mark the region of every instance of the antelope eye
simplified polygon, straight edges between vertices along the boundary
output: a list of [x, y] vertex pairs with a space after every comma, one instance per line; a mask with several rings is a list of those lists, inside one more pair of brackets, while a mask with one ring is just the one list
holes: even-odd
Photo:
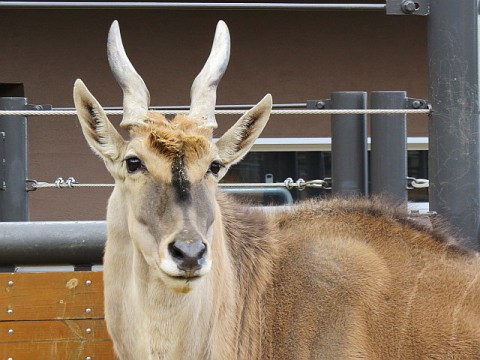
[[210, 166], [209, 171], [211, 173], [215, 175], [217, 175], [221, 169], [221, 168], [225, 167], [223, 166], [225, 165], [218, 161], [213, 161]]
[[136, 172], [138, 170], [144, 168], [144, 167], [141, 160], [137, 157], [132, 157], [125, 159], [127, 170], [130, 173]]

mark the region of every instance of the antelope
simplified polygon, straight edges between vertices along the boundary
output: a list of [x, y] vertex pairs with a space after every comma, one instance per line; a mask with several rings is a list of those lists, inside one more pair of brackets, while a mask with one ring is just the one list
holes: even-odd
[[109, 29], [108, 56], [111, 69], [124, 94], [122, 127], [128, 130], [129, 140], [123, 138], [108, 119], [103, 109], [80, 79], [74, 83], [74, 100], [83, 133], [89, 145], [104, 161], [115, 182], [107, 210], [108, 237], [104, 254], [105, 317], [116, 355], [121, 359], [397, 359], [480, 359], [480, 261], [477, 253], [462, 249], [451, 235], [424, 227], [410, 220], [406, 212], [374, 199], [348, 199], [312, 200], [297, 204], [285, 211], [269, 212], [243, 205], [220, 191], [217, 185], [229, 168], [243, 158], [267, 124], [273, 100], [268, 94], [214, 143], [216, 88], [226, 69], [230, 48], [229, 30], [223, 20], [218, 23], [210, 55], [191, 87], [191, 106], [188, 114], [169, 119], [149, 109], [150, 96], [145, 83], [127, 58], [116, 20]]

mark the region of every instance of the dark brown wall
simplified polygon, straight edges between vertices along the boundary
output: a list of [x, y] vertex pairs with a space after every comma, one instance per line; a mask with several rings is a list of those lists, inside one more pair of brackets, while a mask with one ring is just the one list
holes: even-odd
[[[41, 104], [48, 103], [56, 107], [73, 107], [72, 88], [75, 78], [81, 78], [104, 106], [121, 106], [121, 93], [109, 71], [105, 50], [108, 28], [113, 20], [119, 20], [126, 50], [139, 73], [144, 77], [152, 96], [152, 105], [185, 105], [189, 103], [189, 87], [208, 55], [216, 23], [220, 18], [227, 22], [232, 36], [232, 50], [229, 68], [219, 88], [218, 104], [254, 103], [270, 91], [276, 103], [303, 102], [308, 99], [328, 98], [331, 91], [361, 90], [368, 91], [391, 90], [406, 90], [411, 97], [427, 98], [426, 18], [413, 16], [388, 16], [381, 12], [187, 11], [141, 10], [1, 10], [0, 15], [0, 31], [2, 38], [0, 45], [0, 83], [24, 83], [26, 96], [30, 103]], [[30, 178], [52, 182], [55, 178], [73, 176], [82, 183], [112, 182], [101, 161], [92, 154], [82, 136], [76, 117], [34, 117], [29, 121], [30, 153]], [[88, 220], [103, 219], [109, 190], [77, 190], [39, 190], [31, 194], [31, 220]], [[329, 118], [278, 116], [272, 118], [264, 133], [265, 137], [316, 137], [329, 136]], [[412, 117], [409, 126], [409, 136], [426, 136], [426, 117]], [[234, 118], [221, 118], [220, 132], [233, 122]]]

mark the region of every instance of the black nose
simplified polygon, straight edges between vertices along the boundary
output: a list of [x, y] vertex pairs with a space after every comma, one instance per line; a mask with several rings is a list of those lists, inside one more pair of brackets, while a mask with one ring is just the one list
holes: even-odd
[[201, 268], [203, 260], [207, 250], [207, 245], [200, 240], [194, 240], [178, 239], [169, 244], [168, 249], [170, 254], [180, 270], [186, 271], [186, 276], [193, 276], [195, 271]]

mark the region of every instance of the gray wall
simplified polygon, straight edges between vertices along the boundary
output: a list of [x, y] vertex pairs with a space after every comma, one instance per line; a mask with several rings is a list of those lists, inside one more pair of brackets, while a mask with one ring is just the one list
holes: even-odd
[[[72, 88], [75, 78], [81, 78], [104, 106], [121, 106], [121, 93], [109, 71], [105, 51], [108, 28], [113, 20], [119, 20], [126, 50], [139, 73], [143, 76], [152, 95], [152, 105], [185, 105], [189, 103], [189, 86], [208, 55], [216, 23], [220, 19], [227, 21], [232, 37], [231, 63], [218, 91], [218, 104], [256, 103], [266, 92], [271, 92], [276, 103], [303, 102], [308, 99], [328, 98], [330, 92], [349, 90], [406, 90], [411, 97], [427, 98], [427, 53], [426, 40], [427, 18], [417, 16], [387, 16], [383, 12], [247, 11], [85, 10], [0, 10], [0, 83], [23, 83], [30, 104], [51, 104], [55, 107], [73, 107]], [[29, 120], [30, 149], [30, 179], [52, 181], [58, 177], [74, 176], [80, 182], [112, 182], [100, 159], [92, 154], [82, 136], [76, 116], [64, 117], [36, 117]], [[110, 189], [40, 190], [30, 194], [31, 220], [92, 220], [103, 219]], [[265, 137], [321, 137], [330, 135], [329, 117], [276, 116], [272, 118], [264, 133]], [[427, 120], [425, 116], [410, 117], [409, 136], [426, 136]], [[219, 133], [234, 121], [234, 117], [220, 117]]]

